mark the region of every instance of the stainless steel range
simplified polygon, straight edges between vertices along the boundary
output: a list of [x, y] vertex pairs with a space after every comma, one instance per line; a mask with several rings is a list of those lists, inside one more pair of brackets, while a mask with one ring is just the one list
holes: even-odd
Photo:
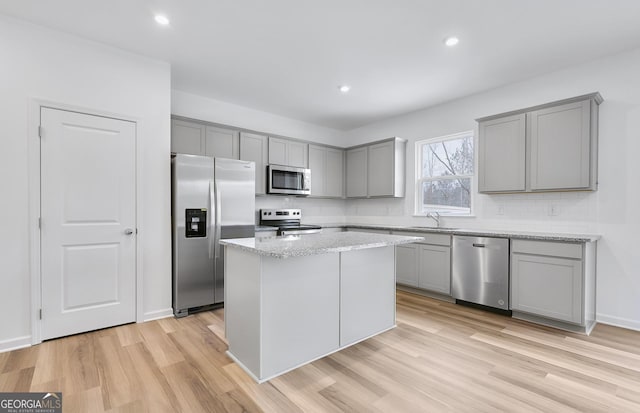
[[321, 227], [313, 225], [304, 225], [300, 223], [302, 218], [301, 209], [260, 209], [260, 225], [271, 226], [278, 227], [278, 235], [299, 235], [319, 233], [321, 232]]

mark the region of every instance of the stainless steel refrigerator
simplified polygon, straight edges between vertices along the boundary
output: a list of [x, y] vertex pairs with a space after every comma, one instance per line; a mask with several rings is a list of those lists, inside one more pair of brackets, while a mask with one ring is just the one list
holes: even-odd
[[224, 303], [224, 256], [222, 248], [218, 243], [219, 239], [254, 237], [255, 233], [255, 164], [251, 162], [191, 155], [177, 154], [172, 159], [172, 242], [173, 306], [174, 314], [178, 317], [187, 316], [190, 309]]

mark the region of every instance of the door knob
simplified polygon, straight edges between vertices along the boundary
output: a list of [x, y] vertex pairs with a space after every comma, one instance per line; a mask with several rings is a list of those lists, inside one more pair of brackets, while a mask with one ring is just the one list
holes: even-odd
[[128, 235], [132, 235], [134, 232], [134, 230], [130, 228], [126, 228], [124, 231], [125, 234]]

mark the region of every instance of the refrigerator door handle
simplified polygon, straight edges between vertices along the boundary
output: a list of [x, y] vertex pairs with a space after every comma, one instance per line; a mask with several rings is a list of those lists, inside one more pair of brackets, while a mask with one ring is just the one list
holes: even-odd
[[219, 191], [219, 185], [214, 184], [214, 192], [215, 196], [214, 200], [215, 204], [215, 222], [214, 226], [215, 230], [215, 257], [216, 261], [219, 257], [219, 253], [220, 247], [219, 241], [221, 236], [221, 199]]
[[210, 180], [209, 185], [209, 195], [208, 200], [209, 220], [208, 226], [209, 246], [209, 257], [210, 259], [214, 258], [215, 253], [214, 249], [215, 235], [214, 237], [215, 220], [214, 211], [212, 210], [212, 206], [215, 205], [214, 196], [214, 192], [212, 187], [214, 186], [214, 182]]

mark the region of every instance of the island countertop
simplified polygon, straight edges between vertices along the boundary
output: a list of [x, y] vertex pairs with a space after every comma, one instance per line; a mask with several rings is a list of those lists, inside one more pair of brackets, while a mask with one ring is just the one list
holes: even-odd
[[260, 238], [248, 238], [226, 239], [220, 240], [220, 244], [265, 256], [277, 258], [286, 258], [357, 250], [411, 243], [421, 241], [423, 237], [351, 232], [337, 232], [339, 233], [316, 234], [297, 236], [274, 237]]

